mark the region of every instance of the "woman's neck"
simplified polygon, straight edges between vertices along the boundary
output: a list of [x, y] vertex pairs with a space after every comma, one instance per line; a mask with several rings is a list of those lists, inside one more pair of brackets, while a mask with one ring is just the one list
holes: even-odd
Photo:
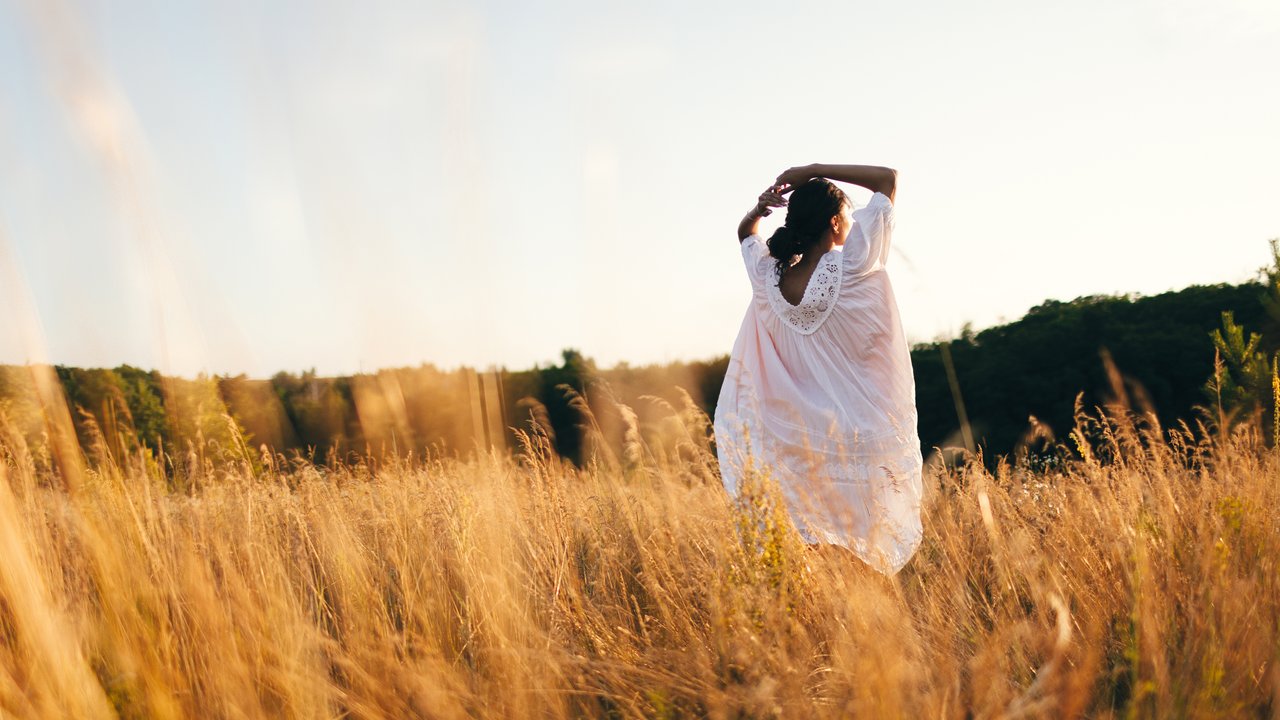
[[797, 264], [804, 266], [812, 265], [823, 256], [832, 250], [835, 245], [835, 239], [834, 235], [829, 234], [811, 246], [803, 253], [800, 260]]

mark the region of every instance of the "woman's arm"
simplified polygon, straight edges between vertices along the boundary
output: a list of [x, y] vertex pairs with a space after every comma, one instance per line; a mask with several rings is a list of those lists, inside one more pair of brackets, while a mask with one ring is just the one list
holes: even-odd
[[875, 192], [880, 192], [888, 197], [891, 201], [895, 201], [897, 173], [894, 169], [882, 166], [815, 164], [790, 168], [778, 176], [777, 184], [789, 186], [781, 191], [786, 192], [813, 177], [823, 177], [829, 179], [858, 185]]
[[741, 242], [751, 235], [758, 233], [760, 218], [771, 214], [771, 208], [785, 206], [787, 202], [778, 191], [777, 186], [771, 186], [759, 196], [758, 203], [744, 217], [740, 223], [737, 230], [739, 242]]
[[753, 209], [746, 214], [739, 224], [737, 231], [739, 243], [751, 235], [758, 233], [760, 218], [764, 216], [761, 208], [758, 203]]

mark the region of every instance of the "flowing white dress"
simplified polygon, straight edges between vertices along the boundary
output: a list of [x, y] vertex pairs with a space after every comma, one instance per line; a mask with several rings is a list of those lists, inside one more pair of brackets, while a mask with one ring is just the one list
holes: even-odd
[[753, 234], [741, 242], [741, 251], [754, 293], [734, 346], [715, 412], [714, 429], [723, 484], [734, 497], [748, 463], [781, 485], [793, 523], [807, 542], [835, 543], [847, 547], [880, 571], [894, 574], [911, 558], [921, 539], [922, 461], [918, 439], [914, 381], [909, 353], [886, 266], [894, 224], [894, 208], [888, 197], [877, 191], [866, 206], [853, 212], [854, 221], [843, 249], [838, 246], [820, 259], [799, 305], [793, 306], [780, 293], [775, 263], [761, 237]]

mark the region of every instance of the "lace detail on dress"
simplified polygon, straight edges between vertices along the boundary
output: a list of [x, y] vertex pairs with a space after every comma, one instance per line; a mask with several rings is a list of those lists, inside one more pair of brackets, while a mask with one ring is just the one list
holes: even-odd
[[802, 334], [809, 335], [816, 331], [835, 306], [842, 274], [841, 256], [833, 250], [824, 255], [811, 276], [800, 303], [792, 306], [783, 296], [778, 285], [779, 279], [776, 269], [772, 274], [772, 280], [767, 282], [770, 304], [778, 316], [793, 329]]

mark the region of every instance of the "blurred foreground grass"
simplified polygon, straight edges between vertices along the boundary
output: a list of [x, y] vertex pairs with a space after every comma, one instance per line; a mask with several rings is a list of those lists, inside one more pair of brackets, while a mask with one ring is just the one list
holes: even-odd
[[903, 572], [890, 580], [862, 568], [845, 554], [807, 550], [793, 533], [765, 478], [736, 502], [723, 494], [704, 432], [706, 419], [687, 409], [672, 412], [664, 444], [632, 427], [620, 453], [602, 452], [583, 470], [560, 462], [545, 435], [527, 434], [523, 452], [326, 467], [265, 456], [214, 463], [191, 456], [179, 483], [145, 452], [113, 457], [104, 442], [87, 449], [82, 463], [35, 463], [19, 432], [0, 432], [0, 716], [21, 718], [172, 717], [939, 717], [1183, 717], [1270, 716], [1277, 707], [1280, 600], [1276, 561], [1280, 547], [1280, 462], [1247, 424], [1226, 436], [1163, 431], [1124, 420], [1080, 417], [1081, 456], [1048, 471], [974, 462], [928, 469], [924, 546]]

